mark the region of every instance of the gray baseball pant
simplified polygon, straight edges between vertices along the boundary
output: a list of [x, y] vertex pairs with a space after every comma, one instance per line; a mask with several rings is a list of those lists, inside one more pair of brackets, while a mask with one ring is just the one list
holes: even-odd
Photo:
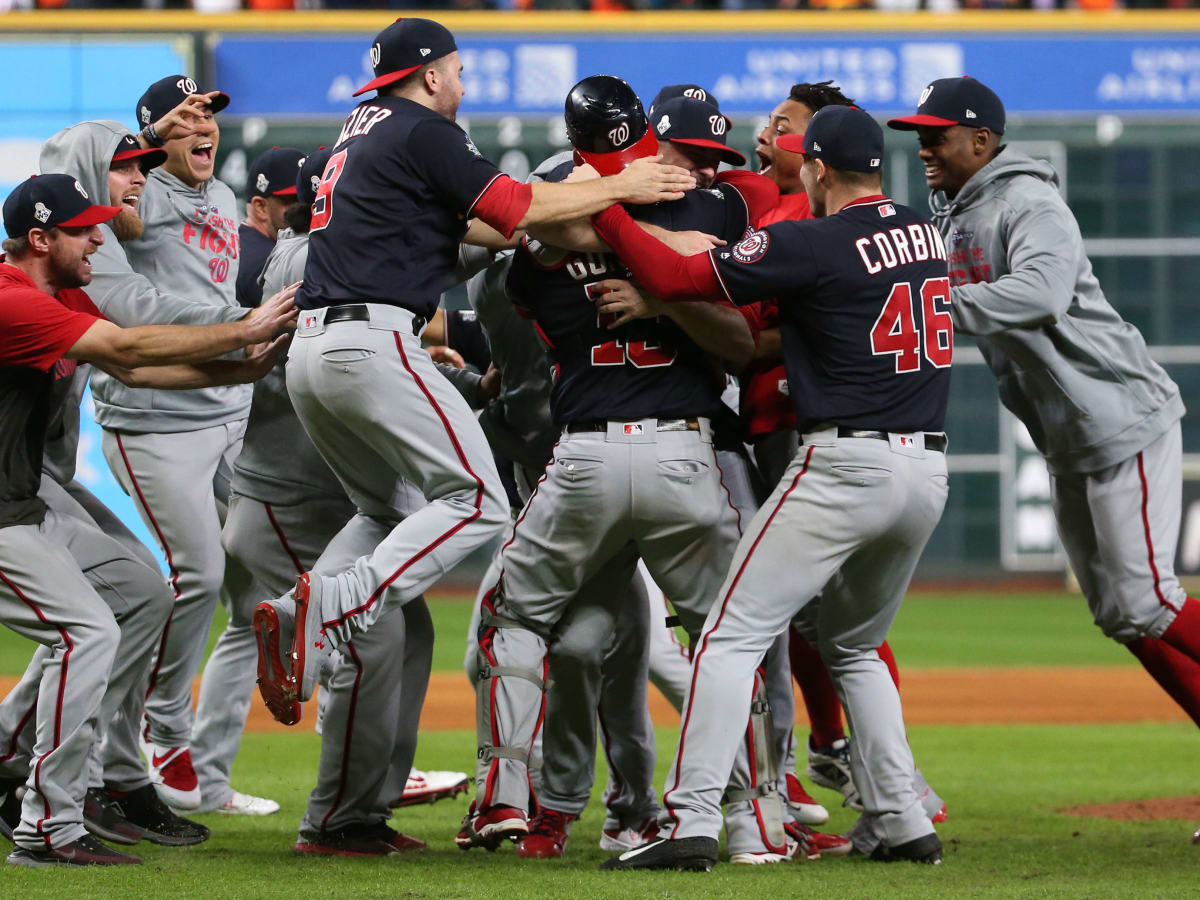
[[[0, 621], [19, 634], [52, 649], [43, 666], [35, 714], [36, 738], [28, 765], [18, 763], [8, 774], [28, 776], [27, 789], [22, 801], [21, 820], [13, 835], [16, 845], [33, 850], [64, 846], [85, 835], [81, 807], [88, 784], [88, 757], [101, 704], [120, 639], [120, 630], [108, 606], [98, 597], [67, 550], [50, 536], [59, 525], [57, 513], [50, 509], [40, 525], [16, 525], [0, 528]], [[0, 767], [9, 759], [15, 747], [0, 747]]]
[[[325, 308], [304, 312], [290, 349], [287, 365], [287, 389], [304, 428], [361, 513], [383, 520], [403, 518], [388, 535], [345, 570], [321, 579], [322, 622], [335, 647], [370, 628], [388, 603], [402, 604], [419, 596], [468, 553], [497, 534], [508, 519], [508, 505], [486, 440], [466, 402], [435, 366], [414, 332], [414, 316], [402, 308], [366, 303], [371, 320], [324, 324]], [[411, 514], [397, 507], [396, 493], [408, 489], [406, 481], [422, 492], [429, 503]]]
[[193, 760], [202, 795], [202, 808], [219, 807], [231, 798], [230, 773], [239, 748], [254, 692], [258, 651], [252, 624], [253, 609], [259, 602], [275, 599], [294, 587], [297, 576], [311, 568], [344, 524], [356, 513], [348, 500], [319, 495], [296, 504], [272, 504], [234, 493], [231, 497], [221, 539], [226, 553], [249, 573], [244, 589], [229, 597], [229, 623], [217, 642], [203, 672], [192, 740]]
[[162, 747], [188, 747], [193, 725], [192, 684], [203, 663], [208, 637], [226, 573], [226, 558], [220, 539], [232, 464], [240, 450], [246, 419], [197, 430], [166, 434], [133, 433], [104, 429], [101, 448], [121, 488], [132, 498], [145, 525], [158, 542], [169, 565], [168, 582], [175, 596], [174, 608], [163, 631], [151, 674], [145, 709], [149, 723], [148, 740]]
[[898, 693], [876, 649], [885, 639], [923, 549], [942, 513], [948, 486], [944, 454], [925, 450], [923, 436], [915, 435], [916, 448], [873, 439], [839, 439], [835, 428], [812, 433], [742, 538], [694, 655], [693, 680], [685, 706], [679, 746], [667, 782], [664, 823], [671, 837], [716, 836], [721, 826], [720, 799], [737, 751], [739, 735], [726, 727], [734, 712], [749, 707], [755, 669], [768, 648], [798, 612], [840, 572], [842, 589], [826, 591], [819, 609], [819, 649], [834, 678], [855, 737], [851, 765], [869, 820], [887, 845], [900, 844], [933, 832], [913, 786], [913, 762], [906, 738]]

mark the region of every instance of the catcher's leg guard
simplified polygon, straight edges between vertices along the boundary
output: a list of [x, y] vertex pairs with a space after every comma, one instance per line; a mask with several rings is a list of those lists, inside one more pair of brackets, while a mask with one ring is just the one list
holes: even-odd
[[477, 729], [476, 806], [480, 811], [497, 805], [527, 810], [530, 799], [528, 768], [529, 756], [544, 714], [544, 696], [547, 670], [545, 641], [513, 618], [498, 613], [490, 598], [484, 599], [480, 624], [479, 657], [479, 678], [477, 682]]
[[742, 819], [752, 815], [757, 839], [764, 849], [784, 855], [787, 849], [787, 839], [783, 824], [783, 801], [777, 789], [777, 761], [772, 750], [773, 723], [762, 669], [755, 672], [754, 693], [744, 745], [737, 758], [723, 801], [729, 806], [742, 803], [749, 803], [749, 812], [729, 810], [727, 817], [727, 830], [732, 824], [739, 833], [729, 835], [730, 852], [742, 852], [748, 848], [734, 845], [746, 844], [748, 837]]

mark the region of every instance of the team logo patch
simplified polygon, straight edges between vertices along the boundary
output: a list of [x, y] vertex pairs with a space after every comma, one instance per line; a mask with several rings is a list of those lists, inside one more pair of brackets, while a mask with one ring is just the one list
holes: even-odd
[[151, 113], [147, 106], [142, 105], [140, 109], [140, 117], [143, 124], [148, 126], [151, 122]]
[[965, 112], [965, 118], [969, 119], [973, 119], [977, 118], [977, 114], [968, 107]]
[[466, 143], [466, 147], [471, 153], [477, 157], [482, 157], [481, 153], [471, 139], [468, 136]]
[[420, 56], [424, 57], [428, 56], [431, 52], [431, 48], [420, 48]]
[[76, 180], [74, 183], [74, 187], [81, 196], [86, 200], [90, 199], [87, 193], [80, 183]]
[[36, 202], [34, 209], [34, 217], [44, 224], [47, 222], [52, 212], [53, 211], [40, 202]]
[[304, 319], [304, 327], [313, 327], [316, 322], [316, 317], [312, 315], [306, 315]]
[[643, 426], [639, 423], [625, 423], [623, 426], [623, 433], [626, 435], [639, 435], [643, 434]]
[[198, 89], [196, 82], [191, 77], [184, 77], [177, 81], [176, 84], [177, 88], [183, 92], [189, 94], [193, 94], [197, 93]]
[[890, 204], [882, 204], [878, 209], [881, 217], [887, 217], [894, 216], [896, 213], [894, 206]]
[[727, 122], [724, 116], [720, 115], [709, 116], [709, 122], [711, 131], [714, 136], [723, 136], [726, 132], [727, 126]]
[[619, 126], [609, 131], [608, 136], [609, 140], [613, 146], [622, 149], [624, 144], [630, 140], [630, 127], [628, 122], [622, 122]]
[[318, 193], [320, 189], [321, 179], [317, 174], [310, 177], [310, 184], [311, 190], [314, 195]]
[[924, 105], [934, 89], [934, 85], [931, 83], [924, 88], [919, 98], [918, 107]]
[[757, 261], [765, 255], [769, 245], [769, 235], [764, 231], [753, 231], [732, 248], [732, 257], [737, 261], [743, 263], [752, 263]]
[[269, 183], [268, 179], [265, 173], [260, 172], [257, 176], [256, 183], [257, 191], [264, 192], [268, 189]]
[[702, 101], [707, 101], [708, 97], [707, 92], [700, 88], [688, 88], [683, 91], [683, 96]]
[[660, 135], [663, 134], [670, 129], [671, 125], [668, 115], [663, 115], [656, 126], [656, 130]]
[[381, 57], [381, 47], [379, 43], [374, 43], [370, 49], [370, 58], [373, 67], [378, 67]]

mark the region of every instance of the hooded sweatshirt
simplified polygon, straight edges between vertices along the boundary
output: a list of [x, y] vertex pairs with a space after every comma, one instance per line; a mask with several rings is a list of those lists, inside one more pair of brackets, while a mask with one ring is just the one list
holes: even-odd
[[1150, 356], [1139, 330], [1123, 320], [1107, 301], [1092, 270], [1077, 223], [1057, 189], [1058, 178], [1050, 165], [1008, 148], [972, 177], [952, 201], [933, 194], [930, 204], [949, 253], [953, 319], [956, 330], [973, 336], [997, 380], [1001, 402], [1024, 423], [1052, 474], [1093, 473], [1131, 458], [1167, 431], [1185, 412], [1177, 386]]
[[[93, 279], [85, 291], [107, 319], [124, 328], [144, 324], [212, 324], [235, 321], [244, 315], [246, 310], [217, 306], [204, 296], [188, 297], [159, 290], [143, 275], [131, 269], [123, 245], [118, 242], [108, 224], [102, 224], [105, 242], [92, 257]], [[58, 132], [43, 145], [39, 162], [42, 173], [68, 173], [76, 178], [96, 203], [109, 203], [108, 172], [118, 144], [131, 132], [118, 121], [105, 120], [80, 123]], [[73, 478], [79, 437], [79, 399], [93, 368], [80, 364], [74, 375], [69, 399], [49, 426], [43, 469], [62, 485]], [[109, 393], [133, 391], [99, 372], [94, 380], [110, 382]], [[174, 398], [184, 402], [201, 391], [173, 392]], [[145, 217], [145, 193], [138, 206]], [[164, 394], [142, 389], [136, 395]], [[144, 426], [127, 429], [133, 431], [157, 430]], [[100, 421], [100, 401], [97, 397], [97, 417]]]

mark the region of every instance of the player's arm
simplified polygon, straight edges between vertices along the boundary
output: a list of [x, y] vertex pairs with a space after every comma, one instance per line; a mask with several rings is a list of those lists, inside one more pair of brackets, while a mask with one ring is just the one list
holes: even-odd
[[90, 362], [103, 369], [110, 367], [119, 372], [144, 366], [185, 365], [206, 362], [249, 345], [271, 340], [294, 325], [297, 313], [293, 301], [298, 284], [294, 284], [270, 298], [257, 308], [258, 316], [247, 316], [239, 321], [205, 326], [152, 325], [123, 328], [103, 319], [97, 319], [63, 355]]
[[276, 365], [291, 336], [285, 334], [270, 342], [249, 348], [246, 357], [240, 360], [216, 360], [198, 363], [126, 368], [109, 363], [95, 363], [98, 367], [130, 387], [175, 390], [187, 390], [252, 382], [262, 377]]
[[[1007, 227], [1007, 273], [989, 283], [960, 284], [951, 288], [951, 312], [955, 328], [965, 334], [987, 335], [1018, 328], [1034, 328], [1053, 323], [1068, 310], [1074, 295], [1078, 254], [1082, 252], [1082, 239], [1077, 224], [1066, 205], [1055, 195], [1011, 212]], [[952, 261], [950, 268], [955, 271], [959, 266]]]
[[695, 179], [682, 168], [662, 164], [659, 156], [637, 159], [618, 174], [591, 180], [558, 184], [543, 182], [530, 185], [531, 194], [529, 206], [517, 227], [527, 229], [534, 226], [570, 220], [596, 213], [615, 203], [647, 204], [680, 199], [685, 191], [695, 187]]
[[740, 371], [748, 364], [754, 352], [754, 339], [743, 315], [733, 307], [704, 301], [664, 303], [651, 295], [643, 295], [634, 285], [622, 279], [607, 279], [588, 286], [589, 294], [593, 297], [599, 313], [617, 316], [610, 329], [617, 328], [637, 318], [667, 317], [676, 323], [699, 348], [722, 359], [732, 371]]

